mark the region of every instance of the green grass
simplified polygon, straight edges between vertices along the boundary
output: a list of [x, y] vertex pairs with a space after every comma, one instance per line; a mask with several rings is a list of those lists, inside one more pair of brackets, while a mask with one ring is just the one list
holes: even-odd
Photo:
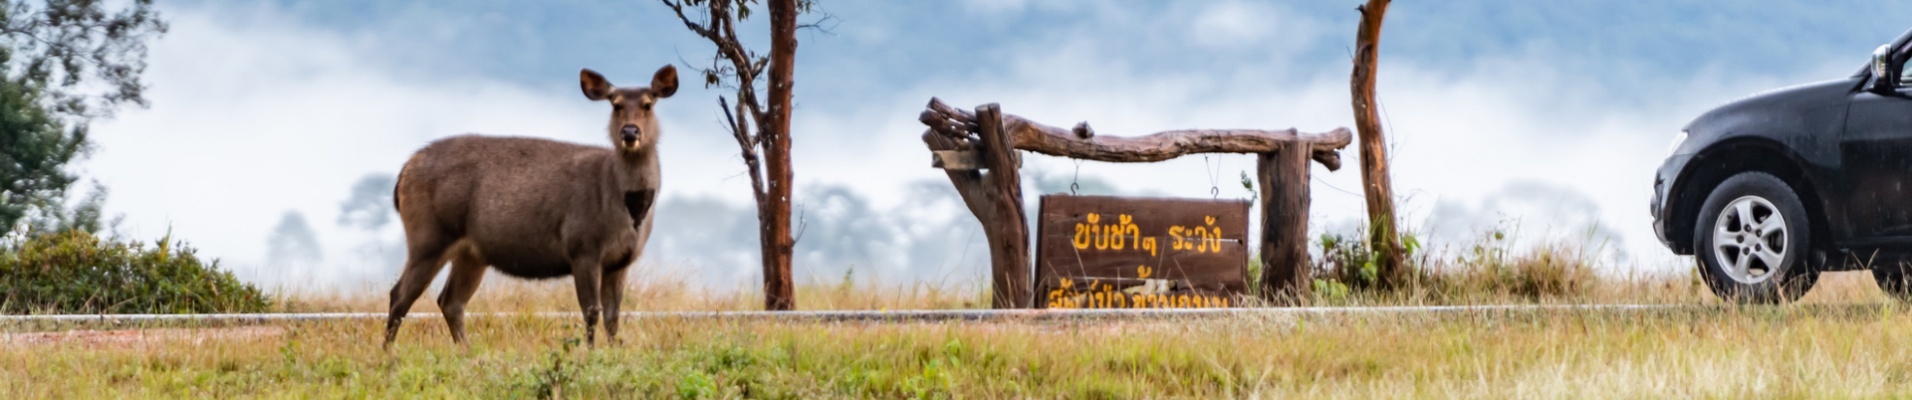
[[[453, 345], [440, 318], [411, 318], [391, 352], [381, 350], [383, 322], [366, 320], [243, 326], [154, 325], [143, 329], [61, 326], [0, 326], [0, 398], [1070, 398], [1757, 398], [1912, 397], [1912, 307], [1887, 299], [1864, 272], [1827, 273], [1814, 290], [1793, 306], [1738, 307], [1723, 305], [1689, 274], [1608, 277], [1591, 272], [1606, 268], [1587, 246], [1546, 245], [1518, 252], [1497, 236], [1446, 259], [1424, 254], [1414, 260], [1423, 270], [1407, 288], [1387, 292], [1356, 285], [1359, 248], [1321, 269], [1319, 289], [1301, 303], [1316, 306], [1491, 304], [1668, 304], [1689, 306], [1659, 311], [1602, 312], [1580, 311], [1224, 317], [1176, 320], [1065, 322], [844, 323], [683, 320], [626, 321], [619, 344], [580, 345], [581, 321], [570, 318], [498, 317], [468, 319], [469, 346]], [[978, 308], [987, 304], [987, 292], [975, 287], [882, 287], [831, 282], [798, 288], [798, 307], [809, 310]], [[706, 292], [679, 278], [636, 269], [622, 307], [627, 311], [755, 310], [763, 303], [750, 289]], [[575, 311], [575, 300], [569, 280], [534, 282], [496, 276], [487, 279], [469, 308], [472, 312]], [[275, 312], [382, 311], [387, 301], [382, 286], [342, 293], [276, 292]], [[434, 290], [414, 310], [436, 311]]]
[[587, 348], [577, 345], [575, 322], [544, 319], [475, 320], [471, 347], [454, 347], [433, 320], [415, 323], [391, 353], [378, 350], [379, 327], [373, 322], [288, 324], [279, 335], [231, 340], [183, 338], [130, 344], [64, 343], [7, 346], [0, 353], [0, 398], [234, 397], [335, 398], [339, 397], [808, 398], [831, 397], [925, 398], [1382, 397], [1865, 397], [1912, 393], [1912, 334], [1912, 313], [1895, 305], [1707, 308], [1672, 312], [1351, 316], [1209, 319], [1178, 321], [1080, 324], [1018, 323], [839, 324], [664, 321], [629, 326], [621, 344]]
[[[1707, 398], [1888, 397], [1912, 394], [1912, 308], [1883, 300], [1864, 273], [1835, 273], [1801, 305], [1740, 308], [1699, 300], [1697, 308], [1651, 312], [1577, 312], [1216, 318], [1163, 321], [1072, 323], [792, 323], [665, 320], [626, 323], [620, 344], [580, 345], [578, 320], [513, 317], [473, 319], [470, 347], [452, 346], [439, 319], [411, 319], [391, 353], [379, 350], [383, 327], [376, 321], [297, 323], [255, 327], [201, 328], [138, 340], [56, 339], [0, 342], [0, 398], [140, 398], [144, 397], [405, 398], [1144, 398], [1183, 397], [1344, 398], [1451, 397], [1703, 397]], [[845, 308], [875, 308], [914, 304], [958, 305], [976, 295], [967, 291], [902, 293], [852, 287], [804, 288], [813, 307], [832, 299]], [[492, 282], [476, 303], [492, 310], [563, 309], [564, 285]], [[655, 309], [751, 304], [748, 297], [710, 299], [658, 289], [634, 288]], [[1643, 283], [1601, 299], [1625, 303], [1625, 293], [1696, 290], [1678, 279]], [[321, 298], [318, 306], [355, 309], [362, 304]]]

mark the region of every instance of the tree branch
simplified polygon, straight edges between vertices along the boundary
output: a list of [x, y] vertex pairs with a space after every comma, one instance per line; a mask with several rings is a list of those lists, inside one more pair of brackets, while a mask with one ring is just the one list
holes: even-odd
[[733, 135], [739, 144], [741, 152], [740, 156], [745, 161], [751, 182], [751, 192], [760, 205], [766, 197], [765, 189], [760, 171], [760, 160], [756, 153], [755, 139], [746, 131], [747, 127], [730, 112], [730, 108], [725, 99], [719, 96], [720, 109], [724, 110], [724, 116], [732, 131]]
[[[1228, 129], [1224, 130], [1172, 130], [1136, 137], [1097, 136], [1089, 133], [1086, 123], [1078, 124], [1075, 130], [1041, 124], [1018, 116], [1005, 114], [1002, 118], [1016, 148], [1050, 155], [1109, 162], [1156, 162], [1196, 153], [1268, 153], [1293, 144], [1308, 146], [1312, 158], [1332, 170], [1340, 168], [1339, 150], [1352, 143], [1352, 133], [1344, 127], [1324, 133], [1302, 134], [1295, 129], [1275, 130]], [[933, 98], [919, 119], [931, 128], [932, 132], [949, 138], [958, 146], [973, 144], [977, 131], [975, 115], [969, 111], [957, 109]]]

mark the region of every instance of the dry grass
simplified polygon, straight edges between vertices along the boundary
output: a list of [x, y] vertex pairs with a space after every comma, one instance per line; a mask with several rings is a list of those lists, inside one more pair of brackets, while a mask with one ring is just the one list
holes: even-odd
[[[1721, 306], [1687, 276], [1591, 279], [1575, 297], [1533, 299], [1514, 293], [1468, 296], [1467, 301], [1713, 304], [1694, 308], [1641, 312], [1526, 312], [1213, 318], [1172, 321], [1077, 323], [794, 323], [657, 320], [627, 323], [621, 344], [577, 349], [578, 320], [514, 317], [471, 320], [472, 344], [466, 349], [451, 344], [440, 319], [413, 318], [392, 353], [379, 351], [380, 323], [373, 321], [280, 324], [267, 334], [216, 327], [143, 334], [139, 340], [64, 340], [17, 333], [0, 346], [0, 398], [249, 397], [336, 397], [830, 398], [834, 397], [1075, 398], [1255, 397], [1268, 398], [1535, 397], [1886, 397], [1912, 394], [1912, 335], [1912, 310], [1884, 300], [1865, 272], [1828, 274], [1799, 305], [1749, 308]], [[905, 289], [820, 285], [799, 289], [805, 308], [892, 309], [976, 307], [980, 290]], [[760, 300], [750, 295], [702, 293], [679, 280], [651, 279], [631, 288], [630, 310], [756, 309]], [[472, 305], [475, 311], [576, 310], [569, 285], [562, 281], [534, 283], [491, 278]], [[378, 311], [384, 307], [383, 290], [368, 293], [287, 298], [286, 311]], [[1429, 297], [1355, 294], [1340, 302], [1397, 306]]]
[[1912, 314], [1902, 307], [1841, 305], [1623, 313], [1504, 313], [1284, 318], [1231, 318], [1160, 322], [1076, 324], [799, 324], [690, 321], [656, 321], [631, 325], [622, 344], [590, 350], [568, 348], [577, 323], [551, 319], [508, 318], [474, 320], [472, 347], [452, 347], [436, 321], [415, 322], [395, 352], [379, 352], [377, 322], [290, 324], [283, 335], [194, 340], [179, 336], [124, 346], [61, 343], [0, 347], [0, 394], [8, 398], [81, 397], [528, 397], [561, 393], [566, 397], [816, 397], [1107, 398], [1154, 397], [1390, 398], [1407, 397], [1698, 397], [1737, 398], [1882, 396], [1912, 392], [1912, 339], [1895, 333], [1912, 329]]
[[[863, 284], [836, 283], [806, 285], [796, 292], [799, 309], [810, 310], [951, 309], [985, 307], [989, 304], [983, 289], [963, 286], [948, 287], [925, 285], [898, 287]], [[622, 311], [707, 311], [760, 310], [763, 306], [762, 294], [750, 288], [719, 291], [703, 290], [687, 279], [649, 269], [636, 269], [628, 276]], [[466, 309], [471, 312], [574, 311], [578, 309], [573, 282], [568, 278], [533, 281], [515, 278], [492, 272], [484, 280]], [[314, 293], [285, 293], [273, 302], [280, 312], [385, 312], [389, 303], [388, 287], [368, 287], [353, 291]], [[413, 305], [413, 312], [435, 312], [439, 309], [435, 303], [439, 288], [434, 285]]]

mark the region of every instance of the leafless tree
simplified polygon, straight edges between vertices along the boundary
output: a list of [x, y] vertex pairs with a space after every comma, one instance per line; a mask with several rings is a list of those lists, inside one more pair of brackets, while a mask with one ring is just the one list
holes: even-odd
[[[737, 34], [736, 25], [750, 17], [757, 0], [660, 0], [693, 32], [711, 42], [717, 48], [710, 67], [702, 70], [707, 86], [735, 88], [735, 106], [721, 95], [719, 101], [727, 126], [738, 143], [758, 208], [766, 310], [794, 310], [794, 285], [791, 265], [794, 243], [790, 219], [793, 176], [790, 160], [794, 62], [797, 45], [796, 32], [799, 28], [798, 16], [813, 9], [814, 2], [809, 0], [766, 0], [770, 13], [771, 48], [768, 57], [744, 47]], [[766, 80], [767, 98], [758, 98], [759, 79]]]
[[1370, 221], [1369, 248], [1375, 251], [1380, 283], [1385, 287], [1397, 287], [1404, 283], [1409, 275], [1404, 262], [1403, 247], [1397, 232], [1386, 144], [1375, 100], [1378, 47], [1383, 20], [1390, 0], [1368, 0], [1366, 4], [1358, 9], [1362, 16], [1358, 29], [1354, 66], [1351, 76], [1352, 103], [1360, 143], [1364, 192]]

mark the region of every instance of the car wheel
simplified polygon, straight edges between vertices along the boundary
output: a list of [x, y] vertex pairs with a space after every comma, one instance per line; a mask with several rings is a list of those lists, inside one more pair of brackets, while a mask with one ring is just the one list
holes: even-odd
[[1731, 301], [1746, 303], [1773, 303], [1789, 301], [1803, 295], [1815, 283], [1818, 272], [1807, 263], [1810, 247], [1810, 222], [1798, 195], [1783, 181], [1772, 175], [1760, 172], [1745, 172], [1730, 177], [1714, 188], [1700, 209], [1695, 230], [1695, 257], [1704, 280], [1715, 294]]

